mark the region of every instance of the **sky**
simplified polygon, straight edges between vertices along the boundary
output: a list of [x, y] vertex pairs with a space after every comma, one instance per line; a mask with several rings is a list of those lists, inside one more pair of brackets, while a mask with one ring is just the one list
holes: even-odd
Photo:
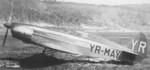
[[94, 4], [99, 5], [100, 4], [113, 5], [118, 5], [131, 4], [145, 4], [149, 3], [150, 5], [150, 0], [63, 0], [61, 1], [72, 2], [81, 3]]

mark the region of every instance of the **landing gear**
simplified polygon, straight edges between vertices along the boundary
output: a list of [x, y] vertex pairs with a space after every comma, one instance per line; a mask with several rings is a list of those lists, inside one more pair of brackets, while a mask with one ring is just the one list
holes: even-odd
[[45, 48], [42, 52], [42, 54], [44, 54], [47, 48], [46, 46]]

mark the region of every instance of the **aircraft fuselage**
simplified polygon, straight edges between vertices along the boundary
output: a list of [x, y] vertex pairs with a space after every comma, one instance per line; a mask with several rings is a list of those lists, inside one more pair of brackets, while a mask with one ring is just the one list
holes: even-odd
[[12, 36], [21, 40], [28, 43], [31, 43], [46, 47], [48, 47], [54, 49], [79, 55], [83, 56], [87, 56], [95, 58], [100, 58], [98, 59], [106, 61], [110, 60], [123, 61], [128, 61], [130, 62], [136, 58], [133, 57], [128, 57], [134, 55], [126, 52], [123, 52], [123, 50], [116, 48], [118, 47], [113, 47], [106, 44], [104, 44], [100, 42], [91, 40], [87, 34], [87, 36], [83, 36], [80, 34], [71, 34], [67, 32], [69, 31], [64, 32], [60, 30], [54, 30], [41, 27], [30, 25], [24, 24], [17, 24], [12, 27], [11, 28]]

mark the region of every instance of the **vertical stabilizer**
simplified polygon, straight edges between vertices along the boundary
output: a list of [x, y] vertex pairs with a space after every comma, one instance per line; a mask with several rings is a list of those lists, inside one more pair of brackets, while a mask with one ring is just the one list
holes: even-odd
[[134, 37], [131, 41], [128, 46], [128, 48], [132, 49], [136, 54], [143, 58], [146, 58], [147, 56], [147, 49], [148, 45], [146, 36], [142, 33], [138, 34], [140, 35]]

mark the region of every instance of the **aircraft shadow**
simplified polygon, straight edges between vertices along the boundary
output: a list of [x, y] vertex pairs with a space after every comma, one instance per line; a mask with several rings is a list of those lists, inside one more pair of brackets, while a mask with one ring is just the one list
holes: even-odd
[[0, 58], [0, 60], [6, 60], [15, 61], [19, 62], [19, 63], [22, 69], [23, 68], [39, 68], [51, 66], [58, 65], [62, 64], [67, 62], [67, 61], [60, 59], [58, 59], [54, 57], [45, 55], [46, 54], [35, 54], [35, 55], [28, 57], [19, 59], [15, 58]]
[[29, 57], [19, 59], [17, 58], [10, 58], [12, 57], [6, 58], [0, 58], [0, 60], [6, 60], [15, 61], [19, 62], [19, 63], [22, 69], [23, 68], [40, 68], [45, 67], [58, 65], [66, 63], [77, 63], [81, 62], [92, 63], [97, 63], [98, 65], [98, 63], [102, 64], [106, 63], [110, 64], [123, 65], [133, 65], [127, 62], [122, 62], [114, 61], [104, 62], [102, 61], [98, 62], [84, 61], [80, 61], [76, 60], [78, 61], [74, 60], [76, 61], [72, 60], [66, 60], [58, 59], [54, 57], [50, 56], [40, 53], [41, 54], [35, 54]]

